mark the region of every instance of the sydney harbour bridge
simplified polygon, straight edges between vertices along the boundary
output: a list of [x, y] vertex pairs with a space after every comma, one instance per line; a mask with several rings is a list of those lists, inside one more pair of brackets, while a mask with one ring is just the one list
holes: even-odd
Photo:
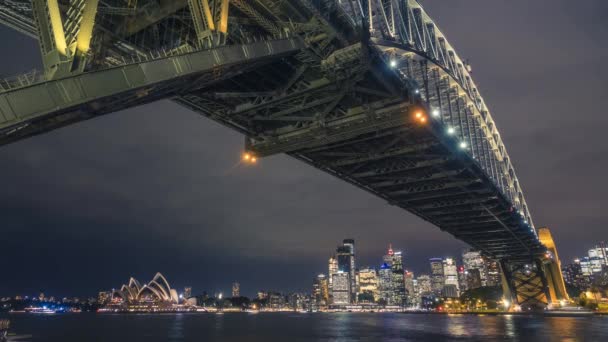
[[470, 65], [461, 59], [447, 38], [416, 0], [0, 0], [0, 23], [38, 40], [44, 69], [0, 80], [0, 146], [71, 124], [160, 99], [168, 99], [244, 134], [244, 161], [253, 163], [266, 156], [284, 153], [350, 183], [420, 217], [501, 263], [505, 295], [515, 307], [542, 307], [569, 299], [561, 275], [556, 247], [547, 228], [536, 229], [513, 165], [490, 113], [471, 76]]

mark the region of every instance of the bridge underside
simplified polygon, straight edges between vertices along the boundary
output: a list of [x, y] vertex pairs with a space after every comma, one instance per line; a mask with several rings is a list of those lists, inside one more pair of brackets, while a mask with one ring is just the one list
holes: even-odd
[[76, 122], [161, 99], [169, 99], [244, 134], [246, 152], [257, 157], [285, 153], [363, 189], [430, 222], [492, 258], [500, 260], [506, 277], [505, 288], [514, 293], [514, 302], [543, 304], [565, 292], [558, 286], [548, 295], [546, 248], [538, 239], [519, 181], [491, 115], [471, 77], [467, 63], [460, 59], [448, 41], [416, 0], [321, 1], [313, 0], [270, 1], [218, 0], [132, 1], [0, 0], [0, 22], [39, 40], [45, 70], [44, 77], [34, 74], [0, 81], [0, 146]]

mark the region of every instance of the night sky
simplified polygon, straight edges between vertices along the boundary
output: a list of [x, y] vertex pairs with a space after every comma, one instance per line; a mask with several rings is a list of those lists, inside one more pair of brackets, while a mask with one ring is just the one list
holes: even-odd
[[[346, 183], [283, 155], [263, 159], [253, 168], [238, 164], [244, 141], [240, 135], [169, 101], [162, 101], [71, 126], [0, 148], [1, 205], [0, 240], [0, 295], [35, 294], [41, 290], [52, 296], [94, 296], [100, 290], [118, 287], [133, 276], [144, 282], [160, 270], [176, 289], [191, 284], [194, 293], [228, 291], [232, 281], [240, 281], [243, 293], [250, 296], [259, 289], [309, 291], [314, 275], [327, 272], [327, 259], [344, 237], [356, 239], [359, 265], [378, 265], [389, 242], [405, 253], [405, 266], [418, 273], [428, 273], [428, 257], [459, 256], [466, 245], [412, 215]], [[514, 163], [537, 227], [551, 226], [563, 262], [581, 254], [601, 240], [608, 240], [607, 223], [608, 115], [608, 43], [608, 2], [604, 0], [492, 0], [427, 0], [422, 2], [463, 58], [471, 59], [474, 78], [490, 108]], [[1, 26], [2, 53], [0, 75], [11, 75], [40, 67], [37, 42]]]

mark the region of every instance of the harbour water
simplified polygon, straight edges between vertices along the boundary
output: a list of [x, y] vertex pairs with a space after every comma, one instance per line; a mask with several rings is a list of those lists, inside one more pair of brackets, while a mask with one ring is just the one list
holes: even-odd
[[391, 313], [261, 313], [257, 314], [241, 313], [211, 314], [106, 314], [83, 313], [50, 315], [10, 314], [12, 334], [32, 336], [19, 341], [59, 342], [132, 342], [136, 341], [155, 342], [165, 341], [186, 342], [216, 341], [281, 342], [316, 341], [451, 341], [474, 340], [507, 341], [608, 341], [608, 316], [578, 317], [568, 317], [465, 315], [411, 314]]

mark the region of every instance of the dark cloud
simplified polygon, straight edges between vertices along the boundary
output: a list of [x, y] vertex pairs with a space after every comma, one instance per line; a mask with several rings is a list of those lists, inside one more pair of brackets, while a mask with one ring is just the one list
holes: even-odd
[[[248, 295], [260, 288], [308, 289], [312, 276], [326, 270], [326, 261], [338, 242], [347, 237], [356, 238], [361, 264], [378, 264], [388, 242], [405, 250], [406, 264], [418, 273], [428, 272], [427, 259], [433, 256], [456, 255], [466, 246], [436, 228], [360, 190], [286, 156], [271, 156], [252, 168], [237, 164], [244, 139], [238, 134], [170, 102], [163, 101], [72, 126], [1, 148], [0, 159], [2, 223], [0, 257], [3, 277], [0, 293], [44, 290], [58, 294], [93, 294], [98, 290], [120, 285], [131, 275], [144, 279], [161, 270], [178, 286], [191, 285], [197, 290], [228, 290], [230, 282], [238, 279]], [[472, 60], [475, 78], [493, 114], [516, 167], [537, 226], [547, 225], [552, 228], [563, 259], [570, 259], [605, 238], [607, 186], [603, 176], [608, 165], [606, 140], [608, 71], [603, 61], [608, 57], [608, 46], [601, 41], [608, 29], [604, 19], [608, 8], [603, 0], [589, 0], [575, 6], [564, 0], [522, 1], [447, 1], [425, 0], [424, 5], [462, 55]], [[0, 39], [13, 49], [1, 57], [0, 74], [14, 74], [39, 66], [37, 43], [0, 27]]]

